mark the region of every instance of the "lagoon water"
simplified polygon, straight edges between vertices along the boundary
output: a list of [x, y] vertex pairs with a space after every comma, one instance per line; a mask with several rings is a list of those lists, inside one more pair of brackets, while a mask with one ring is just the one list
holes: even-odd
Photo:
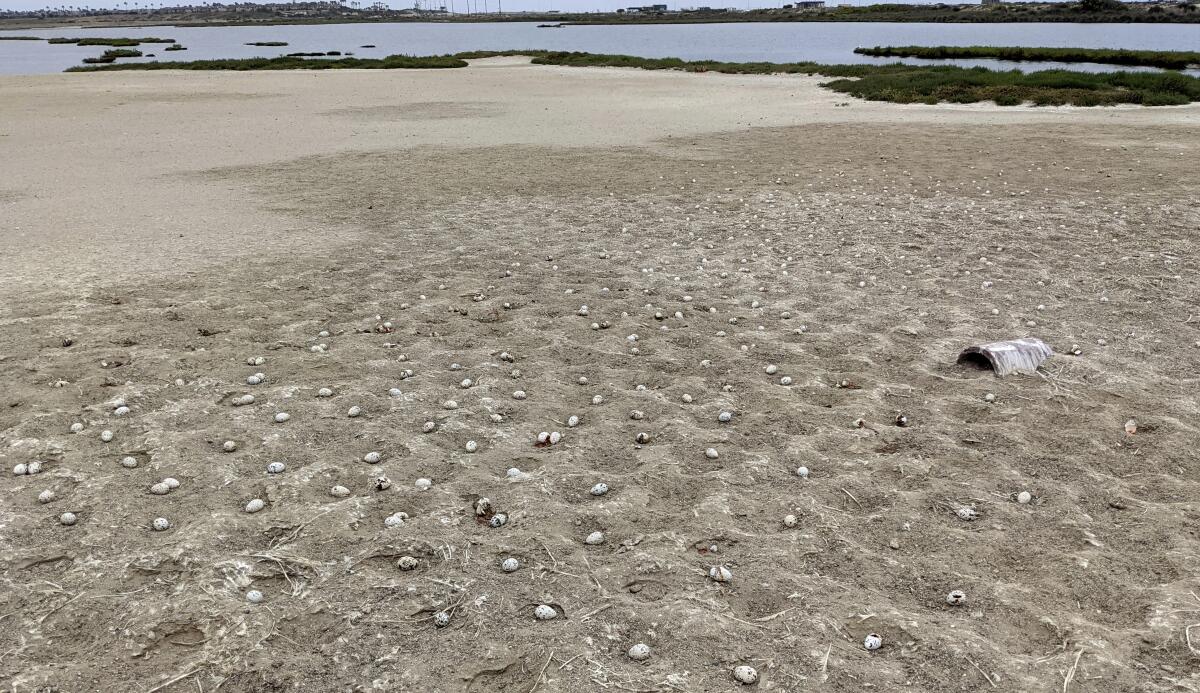
[[[1038, 46], [1200, 51], [1200, 24], [1081, 24], [815, 23], [755, 23], [568, 26], [556, 29], [538, 28], [535, 23], [372, 23], [217, 27], [155, 27], [0, 31], [0, 35], [133, 37], [146, 36], [173, 38], [187, 47], [187, 51], [164, 53], [165, 44], [145, 44], [139, 48], [158, 57], [137, 60], [185, 60], [274, 56], [292, 52], [340, 51], [362, 57], [380, 57], [392, 54], [431, 55], [471, 50], [542, 49], [733, 61], [850, 63], [897, 62], [897, 58], [874, 58], [853, 54], [854, 47], [884, 45], [977, 45]], [[57, 72], [81, 63], [82, 58], [100, 55], [106, 49], [30, 41], [0, 41], [0, 74], [39, 74]], [[928, 61], [903, 58], [908, 63], [938, 62], [1003, 69], [1033, 70], [1059, 68], [1088, 71], [1135, 69], [1092, 64], [1017, 63], [991, 60]], [[287, 41], [287, 47], [253, 47], [244, 44], [259, 41]]]

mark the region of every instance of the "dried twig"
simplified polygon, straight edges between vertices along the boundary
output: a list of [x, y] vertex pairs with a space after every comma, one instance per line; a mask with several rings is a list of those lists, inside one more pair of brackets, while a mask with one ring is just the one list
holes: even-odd
[[539, 672], [532, 686], [529, 688], [527, 693], [532, 693], [541, 683], [544, 675], [548, 667], [554, 656], [555, 652], [552, 650], [545, 663]]
[[993, 688], [997, 687], [995, 683], [989, 675], [983, 670], [969, 657], [965, 657], [970, 664], [982, 675]]
[[164, 689], [201, 671], [204, 668], [201, 666], [173, 678], [153, 688], [149, 689], [146, 693], [155, 693], [160, 690]]
[[1078, 665], [1082, 655], [1085, 651], [1085, 648], [1081, 648], [1077, 653], [1074, 662], [1065, 675], [1063, 687], [1063, 693], [1067, 693], [1069, 685], [1074, 678], [1077, 671]]

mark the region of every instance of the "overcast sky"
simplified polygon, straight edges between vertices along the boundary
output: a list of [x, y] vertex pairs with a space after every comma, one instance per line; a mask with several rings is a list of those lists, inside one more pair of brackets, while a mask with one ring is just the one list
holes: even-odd
[[[585, 11], [608, 10], [643, 4], [644, 0], [499, 0], [504, 11], [532, 10]], [[85, 6], [97, 8], [117, 6], [121, 3], [113, 0], [60, 0], [53, 2], [45, 0], [0, 0], [0, 9], [26, 10], [63, 5]], [[699, 6], [751, 8], [779, 7], [792, 0], [750, 0], [747, 5], [747, 0], [700, 0], [680, 2], [670, 0], [665, 3], [671, 10]], [[460, 13], [465, 13], [469, 1], [473, 11], [476, 6], [483, 12], [485, 0], [421, 0], [423, 7], [443, 5]], [[879, 0], [828, 0], [831, 5], [841, 3], [866, 4]], [[398, 8], [412, 7], [412, 0], [387, 2], [391, 7]], [[162, 0], [161, 4], [165, 6], [187, 4], [187, 0]], [[486, 0], [486, 6], [489, 11], [497, 11], [497, 0]], [[157, 6], [159, 1], [135, 0], [141, 3]], [[646, 0], [644, 4], [662, 4], [663, 0]], [[910, 2], [932, 2], [937, 0], [906, 0]], [[364, 6], [370, 4], [375, 0], [360, 0]], [[189, 0], [194, 4], [201, 4], [203, 0]], [[129, 7], [133, 6], [135, 1], [130, 0]]]

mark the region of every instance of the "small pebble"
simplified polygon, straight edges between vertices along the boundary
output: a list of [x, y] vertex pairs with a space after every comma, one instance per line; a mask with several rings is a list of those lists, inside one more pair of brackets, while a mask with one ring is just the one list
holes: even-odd
[[362, 411], [361, 407], [357, 406], [353, 406], [348, 410], [347, 415], [348, 417], [353, 418], [357, 417], [361, 415]]

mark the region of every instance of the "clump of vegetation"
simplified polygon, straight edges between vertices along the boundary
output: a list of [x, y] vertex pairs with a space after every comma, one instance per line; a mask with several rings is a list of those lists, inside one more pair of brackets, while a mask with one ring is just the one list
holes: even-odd
[[44, 39], [34, 36], [0, 36], [0, 40], [25, 41], [40, 41]]
[[382, 59], [342, 58], [331, 60], [312, 60], [296, 57], [256, 58], [188, 61], [181, 62], [173, 61], [116, 64], [72, 67], [67, 72], [138, 70], [221, 70], [240, 71], [263, 70], [317, 70], [340, 69], [431, 69], [464, 67], [468, 64], [463, 60], [450, 56], [436, 56], [420, 57], [393, 55]]
[[104, 38], [100, 37], [90, 38], [75, 38], [57, 37], [46, 40], [51, 44], [74, 44], [80, 46], [99, 46], [122, 47], [131, 47], [146, 43], [164, 43], [173, 44], [177, 42], [173, 39], [157, 38], [153, 37], [141, 38]]
[[249, 42], [244, 45], [250, 46], [273, 47], [278, 47], [289, 46], [288, 42], [276, 41], [262, 41], [258, 42]]
[[164, 51], [179, 51], [186, 50], [188, 49], [180, 44], [176, 43], [164, 49]]
[[326, 52], [299, 52], [286, 54], [286, 57], [317, 57], [338, 56], [342, 55], [340, 51], [330, 51]]
[[419, 57], [395, 55], [380, 59], [346, 57], [333, 60], [307, 60], [300, 56], [183, 62], [133, 63], [73, 68], [69, 71], [140, 69], [233, 70], [463, 68], [470, 59], [518, 55], [531, 56], [536, 64], [575, 66], [602, 66], [743, 74], [806, 74], [837, 78], [821, 86], [865, 99], [901, 103], [968, 103], [992, 100], [1001, 106], [1018, 104], [1095, 106], [1120, 104], [1177, 105], [1200, 100], [1200, 79], [1176, 72], [1148, 73], [1085, 73], [1060, 70], [1028, 73], [959, 67], [894, 64], [882, 65], [825, 65], [809, 62], [794, 63], [689, 61], [673, 58], [642, 58], [634, 56], [529, 50], [463, 52], [454, 55]]
[[1133, 66], [1144, 66], [1178, 70], [1185, 69], [1193, 65], [1200, 65], [1200, 51], [1168, 51], [1101, 49], [1033, 47], [960, 46], [886, 46], [888, 47], [856, 48], [855, 53], [871, 56], [908, 57], [928, 59], [968, 59], [987, 58], [1016, 61], [1086, 62]]
[[143, 53], [139, 50], [133, 49], [111, 49], [105, 51], [101, 56], [95, 57], [84, 58], [82, 62], [86, 64], [107, 64], [112, 63], [119, 58], [142, 57]]

